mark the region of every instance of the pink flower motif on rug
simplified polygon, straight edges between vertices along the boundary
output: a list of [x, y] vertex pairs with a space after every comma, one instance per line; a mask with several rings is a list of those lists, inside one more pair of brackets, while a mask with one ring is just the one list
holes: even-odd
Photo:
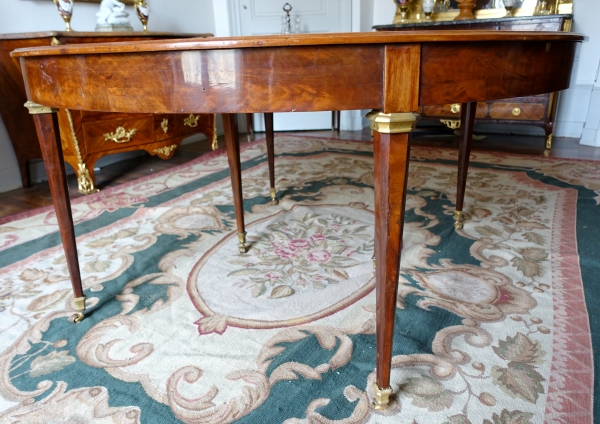
[[289, 211], [282, 211], [248, 227], [250, 250], [242, 255], [237, 252], [237, 239], [230, 233], [199, 261], [188, 282], [188, 290], [194, 303], [203, 316], [196, 323], [200, 334], [215, 332], [220, 334], [230, 325], [246, 328], [278, 328], [322, 318], [361, 298], [373, 288], [373, 270], [372, 263], [373, 247], [372, 212], [350, 207], [311, 207], [298, 206]]

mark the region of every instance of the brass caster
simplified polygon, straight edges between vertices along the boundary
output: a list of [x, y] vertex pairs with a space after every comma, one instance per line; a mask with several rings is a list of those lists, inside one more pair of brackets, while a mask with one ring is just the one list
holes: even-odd
[[551, 155], [551, 150], [549, 149], [545, 149], [543, 154], [544, 154], [545, 157], [550, 157]]
[[271, 188], [270, 191], [270, 195], [272, 199], [271, 203], [274, 205], [278, 205], [279, 204], [279, 200], [277, 198], [276, 190], [275, 188]]
[[455, 210], [453, 214], [454, 220], [454, 228], [457, 229], [462, 229], [463, 227], [464, 213], [461, 211], [457, 211]]
[[374, 396], [374, 400], [372, 404], [373, 409], [378, 410], [384, 410], [388, 408], [389, 404], [389, 398], [392, 393], [392, 389], [393, 388], [389, 387], [385, 389], [380, 389], [377, 384], [378, 383], [373, 383]]
[[78, 312], [71, 317], [71, 319], [73, 323], [77, 323], [81, 322], [84, 318], [85, 304], [86, 296], [82, 296], [82, 297], [75, 298], [73, 299], [75, 304], [76, 309]]
[[245, 246], [246, 238], [246, 232], [242, 232], [237, 234], [239, 242], [238, 248], [240, 253], [246, 253], [248, 249], [246, 245]]

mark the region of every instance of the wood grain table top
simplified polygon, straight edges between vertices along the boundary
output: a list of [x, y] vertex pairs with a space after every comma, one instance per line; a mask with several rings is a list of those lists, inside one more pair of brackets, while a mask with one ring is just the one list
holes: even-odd
[[12, 57], [84, 54], [103, 53], [127, 53], [161, 51], [229, 49], [295, 46], [346, 45], [413, 43], [472, 42], [511, 41], [584, 41], [584, 36], [574, 33], [515, 31], [483, 31], [461, 30], [439, 32], [423, 30], [406, 33], [399, 33], [395, 31], [383, 32], [344, 33], [304, 34], [231, 37], [213, 37], [198, 39], [182, 39], [154, 40], [131, 42], [97, 43], [90, 45], [76, 45], [54, 46], [20, 49], [16, 50], [12, 53]]

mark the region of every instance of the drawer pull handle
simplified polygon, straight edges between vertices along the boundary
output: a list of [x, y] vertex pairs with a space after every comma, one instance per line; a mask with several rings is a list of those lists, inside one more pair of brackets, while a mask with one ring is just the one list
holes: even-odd
[[123, 126], [119, 126], [114, 133], [108, 133], [104, 134], [105, 140], [110, 141], [117, 143], [125, 143], [131, 141], [132, 137], [137, 131], [135, 128], [129, 131], [127, 131]]
[[461, 105], [457, 103], [450, 105], [450, 111], [455, 114], [460, 112], [461, 110]]
[[459, 129], [461, 125], [461, 121], [459, 120], [445, 120], [441, 119], [440, 122], [445, 125], [450, 129]]
[[166, 117], [161, 123], [161, 127], [164, 133], [167, 133], [168, 131], [168, 120]]
[[193, 127], [197, 127], [198, 125], [198, 120], [200, 116], [198, 115], [190, 114], [189, 117], [185, 118], [184, 121], [184, 125], [186, 126]]
[[515, 108], [513, 108], [512, 113], [515, 116], [519, 116], [521, 113], [521, 109], [517, 107]]

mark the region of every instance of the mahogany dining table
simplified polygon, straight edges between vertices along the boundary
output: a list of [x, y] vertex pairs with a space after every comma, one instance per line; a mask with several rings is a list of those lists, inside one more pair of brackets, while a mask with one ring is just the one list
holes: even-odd
[[236, 114], [372, 109], [368, 115], [373, 133], [374, 153], [376, 321], [376, 375], [374, 409], [385, 409], [389, 403], [392, 348], [409, 154], [409, 134], [416, 124], [418, 106], [461, 102], [467, 104], [465, 137], [470, 137], [475, 102], [561, 91], [568, 88], [576, 46], [584, 37], [573, 33], [492, 31], [415, 31], [411, 32], [388, 32], [284, 35], [67, 45], [16, 50], [11, 55], [20, 60], [28, 98], [27, 106], [33, 115], [42, 151], [78, 311], [75, 321], [82, 320], [85, 305], [77, 254], [76, 241], [56, 115], [57, 108], [112, 112], [147, 113], [222, 113], [240, 249], [246, 251], [239, 144]]

